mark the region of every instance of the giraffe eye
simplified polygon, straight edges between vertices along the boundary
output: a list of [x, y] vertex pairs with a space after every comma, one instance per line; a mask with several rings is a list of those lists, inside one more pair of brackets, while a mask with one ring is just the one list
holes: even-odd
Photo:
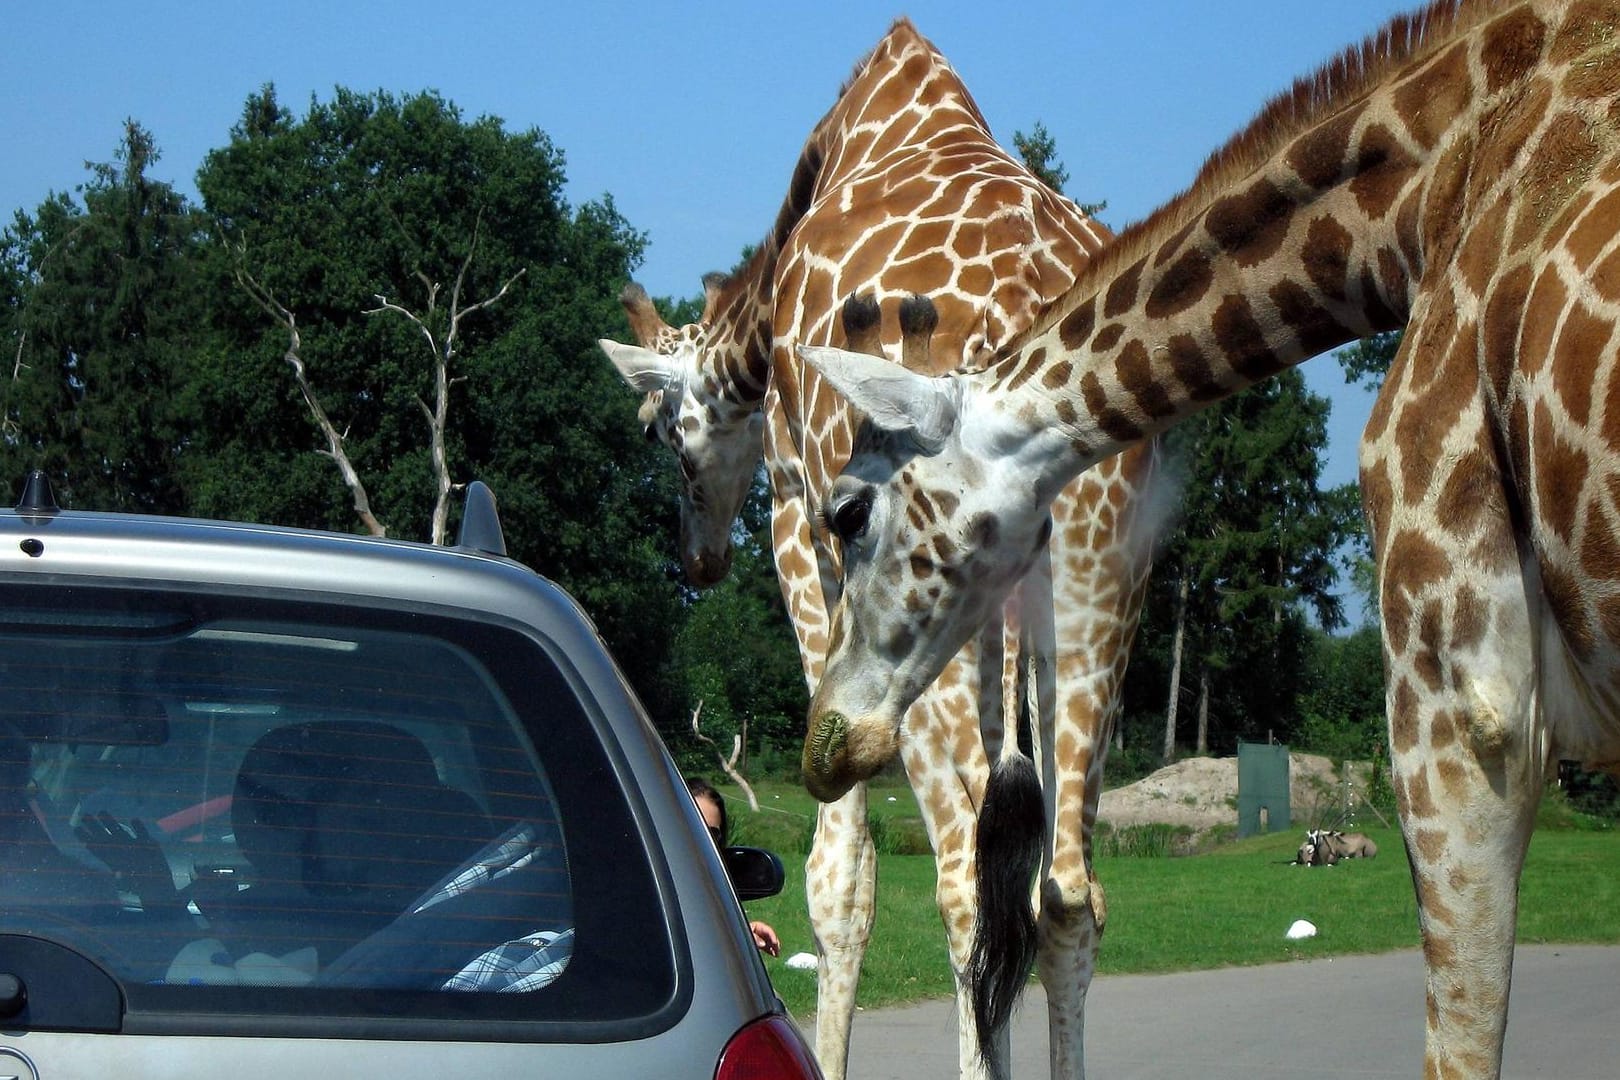
[[644, 426], [643, 433], [645, 439], [650, 443], [655, 443], [659, 441], [659, 437], [656, 425], [652, 424], [648, 424]]
[[831, 505], [828, 512], [828, 524], [834, 534], [845, 543], [850, 543], [864, 536], [869, 524], [873, 501], [870, 487]]

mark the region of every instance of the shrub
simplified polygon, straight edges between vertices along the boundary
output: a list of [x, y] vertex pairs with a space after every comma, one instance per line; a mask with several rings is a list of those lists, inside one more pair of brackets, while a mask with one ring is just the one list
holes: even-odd
[[1567, 800], [1570, 806], [1584, 814], [1610, 822], [1620, 821], [1620, 785], [1613, 776], [1606, 773], [1589, 772], [1572, 763], [1561, 763], [1559, 770], [1559, 791]]
[[1194, 843], [1195, 833], [1191, 828], [1160, 823], [1151, 823], [1114, 828], [1104, 824], [1099, 824], [1094, 841], [1095, 854], [1107, 857], [1136, 857], [1159, 858], [1183, 853]]
[[730, 815], [731, 843], [759, 847], [772, 851], [785, 859], [789, 856], [803, 856], [808, 854], [814, 834], [814, 819], [791, 814], [765, 812], [755, 813], [733, 809]]

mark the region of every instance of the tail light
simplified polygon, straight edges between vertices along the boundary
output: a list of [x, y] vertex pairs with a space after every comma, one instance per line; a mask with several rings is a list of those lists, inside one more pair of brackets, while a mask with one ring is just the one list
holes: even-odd
[[715, 1075], [715, 1080], [821, 1080], [822, 1074], [802, 1036], [792, 1022], [781, 1016], [769, 1016], [748, 1024], [732, 1038], [723, 1051]]

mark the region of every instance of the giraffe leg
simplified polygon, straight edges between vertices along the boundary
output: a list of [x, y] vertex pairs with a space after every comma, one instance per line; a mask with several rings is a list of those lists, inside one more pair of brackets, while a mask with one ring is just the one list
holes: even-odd
[[958, 658], [934, 687], [927, 691], [908, 715], [902, 757], [936, 860], [935, 899], [946, 934], [956, 991], [959, 1068], [963, 1080], [986, 1080], [990, 1075], [980, 1051], [965, 977], [972, 949], [976, 912], [974, 841], [977, 805], [982, 799], [988, 768], [973, 711], [962, 698], [975, 681], [967, 676], [965, 659]]
[[[1095, 965], [1103, 920], [1102, 891], [1092, 872], [1090, 837], [1100, 787], [1105, 736], [1099, 729], [1107, 713], [1093, 701], [1097, 687], [1111, 685], [1105, 674], [1091, 670], [1088, 658], [1058, 654], [1052, 601], [1041, 610], [1025, 607], [1032, 653], [1055, 659], [1035, 677], [1035, 702], [1038, 708], [1037, 746], [1048, 825], [1046, 864], [1037, 886], [1037, 971], [1047, 997], [1050, 1076], [1078, 1080], [1084, 1077], [1084, 1006]], [[1043, 593], [1067, 604], [1084, 603], [1086, 597], [1056, 596], [1048, 586]], [[1065, 572], [1063, 584], [1072, 588], [1083, 584]], [[1062, 701], [1055, 696], [1058, 684], [1065, 688]]]
[[[1089, 824], [1082, 830], [1078, 814], [1061, 817], [1052, 841], [1052, 864], [1040, 883], [1037, 968], [1048, 1002], [1049, 1049], [1052, 1077], [1078, 1080], [1084, 1076], [1083, 1032], [1085, 1000], [1094, 971], [1105, 915], [1103, 891], [1091, 868]], [[1054, 802], [1069, 797], [1094, 811], [1098, 786], [1088, 785], [1085, 776], [1057, 776]]]
[[[1153, 541], [1161, 525], [1150, 500], [1142, 497], [1158, 466], [1155, 446], [1130, 452], [1084, 475], [1072, 498], [1055, 504], [1048, 606], [1028, 615], [1035, 654], [1054, 658], [1050, 672], [1037, 680], [1042, 781], [1050, 827], [1049, 860], [1038, 891], [1040, 945], [1036, 964], [1047, 995], [1051, 1077], [1078, 1080], [1084, 1076], [1084, 1013], [1106, 919], [1105, 899], [1092, 859], [1092, 838], [1108, 746], [1122, 702], [1124, 672], [1152, 566]], [[1092, 557], [1070, 558], [1075, 550]], [[1117, 491], [1135, 492], [1120, 500]]]
[[1527, 684], [1532, 657], [1525, 651], [1501, 659], [1527, 675], [1517, 687], [1504, 679], [1500, 687], [1462, 687], [1455, 694], [1433, 695], [1416, 692], [1408, 680], [1397, 680], [1390, 694], [1389, 717], [1399, 809], [1416, 893], [1427, 974], [1426, 1077], [1496, 1077], [1499, 1073], [1515, 940], [1518, 883], [1543, 785], [1542, 756], [1531, 740], [1539, 700]]
[[1042, 886], [1040, 929], [1042, 943], [1038, 955], [1038, 973], [1047, 995], [1051, 1076], [1080, 1079], [1084, 1077], [1084, 1009], [1100, 943], [1102, 900], [1101, 885], [1092, 877], [1082, 893], [1049, 876]]
[[816, 1055], [827, 1080], [842, 1080], [847, 1070], [849, 1042], [861, 964], [868, 944], [875, 913], [876, 858], [867, 823], [867, 792], [864, 784], [856, 784], [841, 800], [819, 806], [812, 850], [806, 864], [809, 917], [817, 945], [818, 967]]
[[[1551, 741], [1542, 693], [1549, 671], [1562, 670], [1561, 639], [1552, 626], [1533, 559], [1514, 540], [1513, 515], [1482, 411], [1479, 406], [1460, 420], [1427, 428], [1420, 410], [1407, 422], [1398, 462], [1364, 443], [1362, 481], [1379, 560], [1380, 607], [1384, 630], [1388, 726], [1394, 787], [1417, 900], [1426, 970], [1426, 1077], [1498, 1077], [1514, 951], [1519, 878], [1543, 787]], [[1436, 460], [1450, 454], [1470, 492], [1444, 517], [1435, 512], [1422, 470], [1399, 462]], [[1423, 345], [1409, 336], [1390, 378], [1412, 377], [1401, 361]]]
[[[1498, 1076], [1515, 942], [1518, 882], [1543, 786], [1543, 740], [1537, 737], [1541, 704], [1533, 679], [1534, 664], [1523, 602], [1493, 605], [1486, 623], [1518, 629], [1503, 635], [1514, 647], [1496, 641], [1491, 655], [1458, 657], [1424, 634], [1415, 644], [1419, 655], [1433, 654], [1436, 665], [1393, 663], [1388, 708], [1395, 787], [1417, 900], [1427, 974], [1426, 1075], [1436, 1078]], [[1523, 590], [1522, 582], [1504, 579], [1493, 592]], [[1446, 586], [1465, 597], [1478, 579]], [[1434, 671], [1437, 688], [1417, 674], [1418, 670]]]

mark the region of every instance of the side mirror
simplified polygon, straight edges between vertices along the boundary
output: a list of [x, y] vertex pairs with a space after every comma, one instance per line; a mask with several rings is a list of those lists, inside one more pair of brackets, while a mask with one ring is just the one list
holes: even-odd
[[755, 847], [729, 846], [721, 850], [722, 861], [734, 890], [741, 901], [757, 900], [775, 896], [781, 892], [785, 883], [784, 869], [779, 857], [770, 851]]

